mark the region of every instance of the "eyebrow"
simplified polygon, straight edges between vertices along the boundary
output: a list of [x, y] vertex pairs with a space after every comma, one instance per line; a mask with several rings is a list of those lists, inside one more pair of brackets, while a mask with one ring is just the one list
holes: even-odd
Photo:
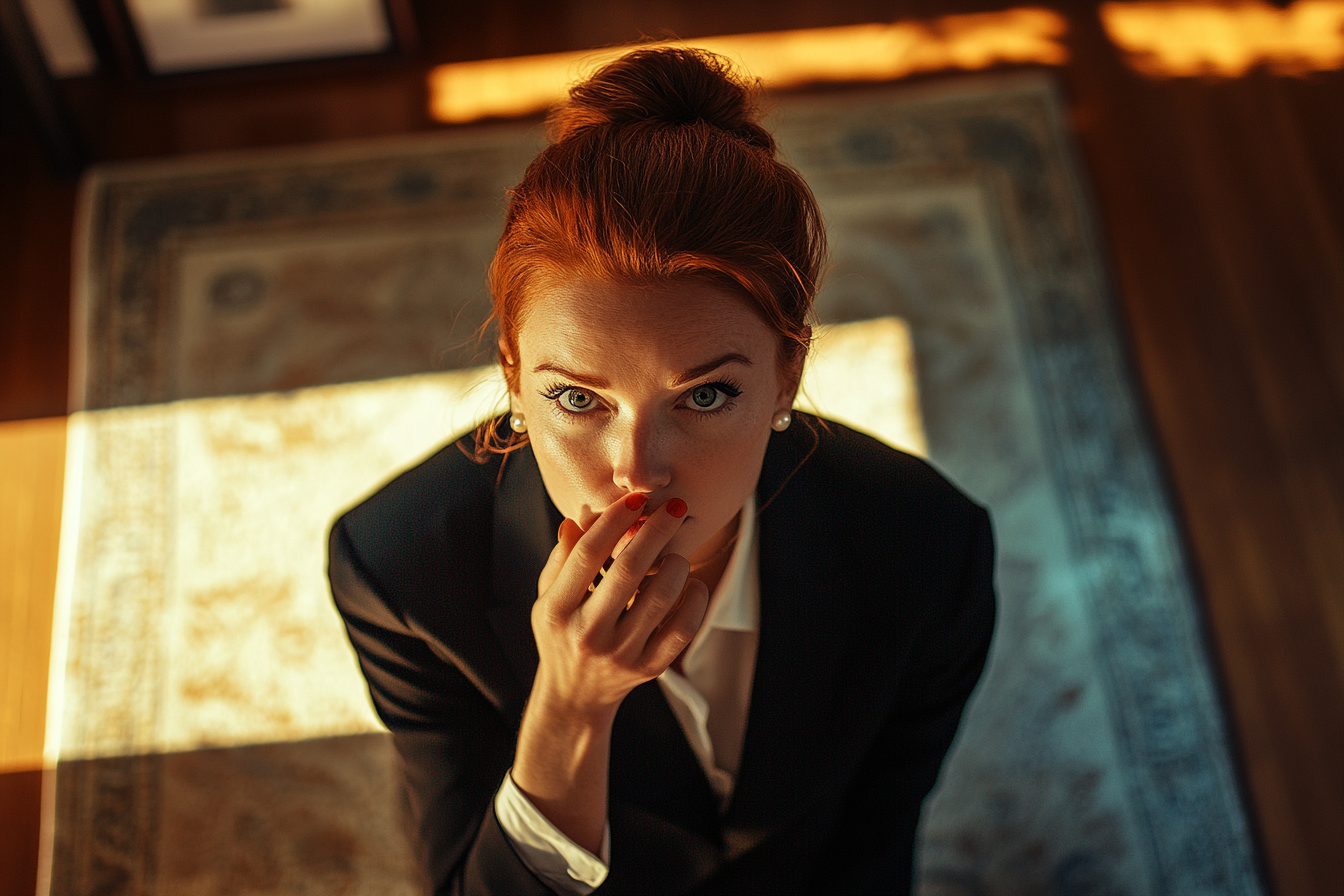
[[753, 361], [741, 353], [732, 352], [686, 371], [672, 380], [672, 386], [680, 386], [699, 378], [729, 363], [738, 363], [748, 367], [752, 366]]
[[[750, 367], [753, 363], [751, 359], [741, 353], [731, 352], [690, 369], [674, 377], [670, 384], [674, 387], [680, 386], [699, 378], [729, 363], [737, 363]], [[609, 382], [600, 376], [572, 371], [554, 362], [544, 361], [532, 368], [534, 373], [548, 372], [557, 374], [576, 383], [598, 389], [603, 389], [609, 387]]]

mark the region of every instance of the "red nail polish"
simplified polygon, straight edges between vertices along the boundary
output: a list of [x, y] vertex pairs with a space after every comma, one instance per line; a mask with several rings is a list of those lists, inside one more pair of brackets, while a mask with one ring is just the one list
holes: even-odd
[[647, 502], [648, 498], [647, 494], [637, 493], [631, 493], [625, 500], [626, 507], [630, 510], [638, 510]]
[[686, 503], [682, 499], [674, 498], [667, 502], [668, 513], [675, 518], [682, 518], [686, 513], [688, 508]]

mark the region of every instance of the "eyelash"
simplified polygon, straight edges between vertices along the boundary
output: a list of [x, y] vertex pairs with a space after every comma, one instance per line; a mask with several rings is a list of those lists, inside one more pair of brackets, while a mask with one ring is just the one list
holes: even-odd
[[[734, 400], [742, 394], [741, 384], [728, 380], [701, 383], [693, 386], [684, 393], [683, 398], [688, 397], [697, 390], [708, 387], [713, 388], [724, 394], [727, 398], [722, 405], [711, 410], [695, 412], [702, 417], [712, 417], [732, 409], [735, 405]], [[560, 406], [559, 401], [560, 397], [571, 390], [585, 391], [596, 399], [596, 395], [590, 390], [564, 383], [558, 383], [541, 390], [540, 395], [550, 401], [556, 412], [566, 419], [572, 421], [587, 414], [569, 410]]]

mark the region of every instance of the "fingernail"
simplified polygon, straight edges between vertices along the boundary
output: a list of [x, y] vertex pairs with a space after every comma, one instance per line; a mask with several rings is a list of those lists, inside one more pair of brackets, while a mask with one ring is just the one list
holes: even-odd
[[667, 506], [669, 514], [676, 518], [680, 518], [684, 516], [688, 508], [686, 503], [682, 499], [674, 498], [668, 501]]
[[637, 510], [643, 506], [648, 500], [648, 495], [641, 493], [631, 493], [625, 500], [626, 507], [630, 510]]

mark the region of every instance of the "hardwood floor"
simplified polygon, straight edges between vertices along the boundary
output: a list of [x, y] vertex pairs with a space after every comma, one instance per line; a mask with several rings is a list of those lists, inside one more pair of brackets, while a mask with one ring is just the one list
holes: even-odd
[[0, 893], [31, 896], [36, 885], [38, 824], [40, 804], [47, 685], [64, 467], [66, 424], [64, 417], [0, 423], [0, 698], [0, 822], [5, 827], [0, 839]]
[[4, 700], [0, 716], [0, 770], [41, 768], [47, 679], [64, 470], [66, 424], [64, 418], [46, 419], [0, 423], [0, 504], [6, 521], [0, 541], [0, 593], [5, 596], [0, 608], [0, 656], [0, 693]]
[[[1271, 874], [1279, 894], [1344, 894], [1344, 868], [1336, 846], [1344, 840], [1344, 630], [1344, 234], [1344, 79], [1337, 73], [1304, 80], [1253, 75], [1226, 83], [1145, 81], [1099, 63], [1069, 69], [1082, 120], [1079, 137], [1090, 163], [1140, 374], [1203, 587], [1206, 614]], [[1091, 59], [1102, 59], [1100, 32], [1091, 37]], [[1077, 22], [1076, 40], [1088, 37]]]
[[48, 417], [66, 414], [68, 376], [70, 253], [76, 182], [52, 174], [22, 107], [0, 79], [0, 420]]
[[[1093, 188], [1134, 359], [1202, 588], [1206, 616], [1270, 879], [1281, 896], [1336, 896], [1344, 889], [1344, 576], [1344, 72], [1290, 78], [1256, 73], [1231, 81], [1148, 80], [1130, 71], [1102, 30], [1091, 4], [1052, 4], [1068, 17], [1070, 61], [1058, 69]], [[553, 3], [513, 0], [452, 13], [449, 4], [417, 4], [425, 40], [421, 58], [379, 69], [278, 79], [143, 84], [108, 74], [62, 85], [68, 104], [95, 161], [404, 132], [432, 127], [425, 112], [424, 73], [429, 63], [596, 46], [666, 29], [688, 36], [889, 20], [1006, 7], [992, 2], [711, 3], [687, 0], [645, 4], [575, 0]], [[75, 184], [52, 176], [10, 90], [0, 99], [0, 420], [59, 416], [65, 412], [70, 249]], [[40, 561], [12, 545], [24, 537], [51, 542], [60, 484], [32, 485], [0, 454], [0, 487], [30, 497], [0, 500], [0, 555]], [[0, 802], [18, 813], [20, 838], [5, 836], [0, 861], [8, 863], [35, 834], [36, 788], [31, 770], [0, 777]], [[33, 430], [3, 429], [12, 444], [47, 444], [46, 462], [55, 457], [58, 425], [46, 421]], [[34, 633], [49, 586], [30, 568], [26, 593], [38, 595], [22, 625]], [[0, 894], [32, 892], [3, 883], [17, 878], [0, 865]], [[14, 619], [13, 585], [7, 584], [0, 615]]]
[[0, 772], [0, 802], [4, 815], [3, 835], [0, 835], [0, 894], [7, 896], [32, 896], [36, 890], [39, 840], [39, 824], [41, 807], [42, 771], [30, 769]]

